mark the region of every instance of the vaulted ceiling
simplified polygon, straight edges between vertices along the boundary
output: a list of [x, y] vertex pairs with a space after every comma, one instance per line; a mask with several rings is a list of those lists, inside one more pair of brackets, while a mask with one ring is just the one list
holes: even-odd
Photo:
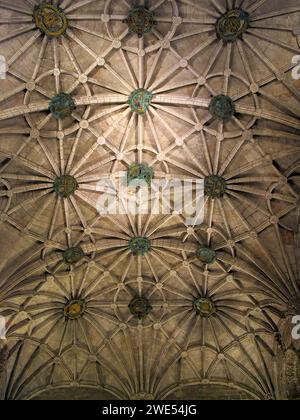
[[[291, 340], [291, 317], [300, 313], [299, 285], [300, 165], [300, 81], [292, 79], [293, 56], [299, 55], [300, 0], [153, 0], [137, 2], [133, 0], [64, 0], [45, 3], [37, 0], [0, 0], [0, 53], [7, 60], [7, 78], [0, 81], [0, 310], [7, 323], [7, 352], [0, 375], [4, 399], [64, 398], [143, 399], [229, 398], [280, 399], [287, 392], [279, 386], [280, 355], [299, 344]], [[98, 181], [106, 176], [113, 180], [135, 163], [150, 166], [158, 179], [206, 179], [205, 219], [202, 225], [188, 226], [184, 215], [172, 210], [170, 215], [102, 215], [97, 211]], [[148, 239], [149, 249], [132, 253], [132, 238]], [[144, 113], [137, 111], [131, 95], [138, 92], [143, 89]], [[146, 25], [141, 33], [134, 24], [139, 13]], [[146, 8], [129, 14], [137, 5]]]

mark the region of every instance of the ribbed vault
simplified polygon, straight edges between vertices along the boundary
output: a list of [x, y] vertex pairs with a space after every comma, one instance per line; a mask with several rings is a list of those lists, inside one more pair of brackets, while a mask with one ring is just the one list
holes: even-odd
[[[300, 343], [290, 339], [291, 318], [300, 313], [299, 285], [300, 167], [300, 83], [292, 78], [293, 57], [299, 53], [300, 0], [195, 0], [85, 0], [40, 2], [36, 0], [0, 0], [0, 52], [7, 59], [7, 79], [0, 81], [0, 247], [1, 251], [0, 309], [7, 321], [7, 349], [0, 372], [3, 399], [70, 398], [70, 394], [86, 399], [89, 391], [98, 399], [172, 399], [203, 398], [278, 399], [297, 396], [299, 359], [285, 356], [286, 350], [297, 351]], [[97, 184], [100, 178], [107, 177], [113, 182], [134, 163], [152, 170], [148, 175], [170, 182], [177, 178], [205, 179], [205, 219], [203, 225], [187, 226], [185, 216], [171, 209], [170, 215], [107, 215], [98, 213], [96, 206], [101, 190]], [[282, 365], [292, 366], [285, 377], [279, 375]], [[143, 31], [137, 23], [144, 18]]]

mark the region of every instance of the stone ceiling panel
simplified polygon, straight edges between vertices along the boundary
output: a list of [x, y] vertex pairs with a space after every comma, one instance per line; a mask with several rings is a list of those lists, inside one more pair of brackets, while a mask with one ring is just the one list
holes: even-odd
[[[214, 386], [216, 394], [223, 395], [226, 386], [233, 398], [281, 399], [273, 361], [292, 344], [287, 337], [291, 316], [299, 313], [299, 231], [300, 211], [299, 82], [293, 79], [294, 56], [299, 54], [299, 27], [300, 5], [298, 0], [266, 0], [180, 0], [118, 1], [112, 0], [12, 1], [0, 0], [0, 52], [7, 60], [7, 78], [0, 81], [0, 245], [4, 260], [0, 265], [0, 310], [7, 320], [8, 356], [3, 397], [9, 399], [39, 398], [40, 393], [83, 387], [82, 397], [88, 387], [121, 399], [163, 399], [173, 395], [185, 398], [184, 387], [205, 386], [201, 399]], [[184, 212], [177, 212], [173, 200], [166, 215], [99, 214], [99, 203], [109, 179], [112, 196], [121, 177], [136, 179], [144, 178], [150, 186], [153, 177], [165, 182], [165, 188], [177, 179], [205, 180], [205, 216], [202, 224], [188, 225]], [[121, 203], [133, 193], [116, 192]]]

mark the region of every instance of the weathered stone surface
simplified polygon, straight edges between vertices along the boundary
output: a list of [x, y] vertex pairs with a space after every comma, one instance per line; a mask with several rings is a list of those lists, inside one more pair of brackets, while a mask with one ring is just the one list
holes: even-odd
[[1, 374], [5, 371], [8, 358], [9, 354], [9, 350], [7, 344], [1, 345], [0, 343], [0, 377], [1, 379]]

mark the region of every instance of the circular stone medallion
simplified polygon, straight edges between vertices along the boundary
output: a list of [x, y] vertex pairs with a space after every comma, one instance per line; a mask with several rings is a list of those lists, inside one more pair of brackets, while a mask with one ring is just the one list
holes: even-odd
[[154, 176], [154, 172], [153, 168], [145, 164], [132, 164], [129, 168], [127, 174], [127, 179], [129, 187], [132, 182], [137, 180], [144, 181], [150, 186], [152, 180]]
[[74, 247], [66, 250], [63, 254], [63, 259], [66, 264], [74, 264], [78, 262], [84, 257], [84, 253], [81, 247]]
[[218, 95], [213, 98], [210, 103], [209, 107], [209, 111], [213, 117], [221, 121], [225, 122], [230, 120], [235, 114], [235, 106], [233, 101], [229, 96], [223, 95]]
[[131, 251], [134, 256], [143, 256], [151, 250], [151, 242], [148, 238], [144, 237], [137, 237], [130, 240], [129, 247]]
[[124, 21], [124, 23], [127, 23], [129, 28], [129, 32], [137, 34], [140, 39], [143, 35], [152, 31], [154, 25], [156, 25], [153, 12], [150, 11], [146, 8], [141, 6], [135, 6], [129, 13], [128, 17]]
[[58, 37], [64, 34], [68, 27], [68, 21], [64, 13], [60, 8], [53, 5], [49, 3], [43, 3], [35, 7], [33, 14], [34, 21], [36, 25], [36, 27], [40, 29], [42, 33], [46, 34], [49, 37]]
[[84, 301], [80, 300], [70, 300], [64, 308], [64, 313], [65, 317], [71, 320], [74, 320], [80, 318], [83, 314], [85, 310], [86, 305], [85, 305]]
[[216, 25], [216, 30], [218, 37], [222, 39], [227, 42], [233, 42], [242, 36], [249, 27], [250, 23], [250, 17], [248, 13], [241, 9], [236, 9], [228, 11], [219, 18]]
[[67, 198], [74, 194], [75, 192], [78, 188], [79, 187], [77, 182], [75, 178], [69, 175], [62, 175], [64, 176], [57, 177], [54, 182], [54, 190], [58, 196], [62, 197], [63, 198]]
[[57, 119], [63, 119], [71, 115], [73, 111], [74, 111], [76, 107], [73, 99], [71, 95], [61, 92], [53, 97], [50, 102], [49, 109], [53, 116]]
[[193, 303], [193, 307], [196, 312], [202, 317], [205, 318], [209, 318], [216, 312], [216, 308], [214, 303], [210, 300], [212, 299], [204, 298], [197, 298]]
[[150, 105], [153, 98], [153, 94], [150, 92], [144, 89], [138, 89], [134, 91], [133, 91], [129, 97], [129, 98], [128, 102], [133, 113], [134, 112], [135, 112], [140, 115], [144, 115], [147, 111]]
[[151, 312], [152, 308], [152, 307], [147, 299], [143, 297], [136, 297], [130, 302], [129, 307], [129, 309], [132, 315], [133, 315], [139, 319], [143, 319], [144, 318]]
[[199, 248], [197, 252], [197, 256], [202, 263], [208, 264], [212, 264], [215, 262], [216, 258], [216, 253], [213, 249], [206, 247], [203, 246]]
[[204, 183], [204, 189], [205, 195], [213, 199], [218, 198], [222, 198], [226, 192], [226, 183], [225, 179], [219, 176], [215, 175], [211, 175], [211, 176], [205, 178]]

